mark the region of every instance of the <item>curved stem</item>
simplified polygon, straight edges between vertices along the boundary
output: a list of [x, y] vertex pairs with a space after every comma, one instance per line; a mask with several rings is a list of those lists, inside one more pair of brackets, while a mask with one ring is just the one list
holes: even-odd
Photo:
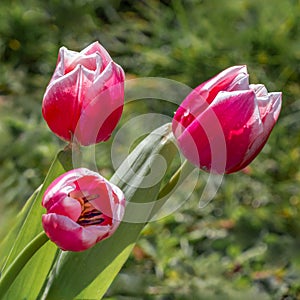
[[[72, 170], [73, 169], [81, 165], [82, 155], [79, 144], [75, 142], [72, 142], [67, 145], [63, 150], [59, 152], [57, 156], [59, 161], [65, 170], [66, 171]], [[75, 162], [75, 167], [74, 165]]]
[[15, 259], [8, 268], [2, 275], [0, 278], [0, 300], [3, 297], [20, 272], [30, 259], [49, 239], [48, 238], [44, 232], [42, 232], [34, 238], [23, 250]]
[[173, 190], [173, 189], [176, 185], [181, 183], [195, 168], [189, 161], [185, 160], [168, 182], [160, 191], [157, 199], [160, 199], [167, 195], [169, 192]]
[[154, 205], [151, 212], [150, 217], [150, 219], [158, 212], [168, 199], [169, 197], [168, 195], [172, 190], [177, 188], [191, 173], [195, 168], [191, 163], [186, 160], [185, 160], [168, 182], [160, 191], [158, 195], [157, 200]]

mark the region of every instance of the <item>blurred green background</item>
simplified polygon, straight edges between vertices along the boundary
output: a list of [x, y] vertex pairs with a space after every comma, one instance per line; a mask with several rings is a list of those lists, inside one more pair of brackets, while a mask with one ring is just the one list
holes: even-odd
[[[127, 78], [134, 78], [154, 76], [169, 78], [193, 87], [231, 65], [247, 64], [251, 83], [264, 83], [269, 91], [283, 91], [283, 107], [281, 115], [268, 143], [255, 161], [243, 172], [226, 176], [214, 200], [202, 209], [198, 208], [199, 196], [204, 184], [199, 182], [195, 191], [185, 205], [171, 215], [146, 227], [133, 253], [107, 294], [107, 299], [206, 299], [300, 299], [300, 193], [300, 172], [299, 168], [300, 150], [299, 120], [300, 116], [300, 0], [220, 0], [128, 1], [56, 0], [43, 1], [35, 0], [1, 0], [0, 5], [0, 183], [0, 240], [14, 223], [14, 216], [24, 204], [27, 198], [42, 181], [54, 155], [64, 144], [50, 132], [41, 116], [41, 103], [45, 89], [55, 67], [59, 47], [64, 46], [73, 50], [80, 50], [95, 40], [99, 40], [126, 72]], [[149, 112], [157, 112], [172, 116], [175, 107], [167, 107], [155, 101], [150, 105], [139, 104], [126, 106], [120, 126], [132, 116]], [[110, 160], [110, 142], [96, 146], [97, 164], [104, 175], [109, 177], [113, 172]]]

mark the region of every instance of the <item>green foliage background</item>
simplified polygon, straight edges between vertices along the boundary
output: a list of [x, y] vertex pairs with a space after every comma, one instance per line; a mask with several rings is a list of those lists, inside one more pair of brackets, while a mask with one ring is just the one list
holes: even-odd
[[[243, 172], [226, 176], [216, 198], [204, 208], [198, 208], [199, 196], [204, 185], [200, 181], [196, 190], [181, 209], [161, 220], [147, 226], [133, 253], [107, 294], [107, 299], [222, 299], [300, 299], [300, 223], [299, 219], [300, 201], [299, 191], [300, 175], [299, 165], [300, 151], [299, 119], [300, 111], [300, 0], [263, 1], [255, 0], [217, 0], [131, 1], [51, 0], [47, 1], [29, 0], [1, 0], [0, 5], [0, 182], [1, 199], [0, 238], [4, 237], [14, 220], [14, 216], [32, 192], [42, 182], [54, 153], [64, 145], [48, 129], [41, 116], [41, 103], [44, 91], [55, 67], [59, 47], [64, 46], [73, 50], [79, 50], [98, 39], [126, 72], [127, 78], [134, 78], [154, 76], [169, 78], [193, 87], [231, 65], [247, 64], [251, 83], [264, 83], [270, 91], [283, 91], [283, 107], [281, 115], [268, 143], [256, 160]], [[131, 117], [140, 113], [159, 112], [172, 116], [175, 107], [168, 107], [155, 100], [149, 104], [127, 105], [120, 126]], [[108, 177], [113, 173], [108, 142], [97, 146], [97, 164], [104, 175]]]

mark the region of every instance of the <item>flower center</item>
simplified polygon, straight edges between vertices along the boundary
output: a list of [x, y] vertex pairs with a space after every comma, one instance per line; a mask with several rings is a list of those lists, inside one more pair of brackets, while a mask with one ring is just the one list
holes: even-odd
[[100, 196], [96, 194], [92, 195], [84, 196], [82, 192], [76, 191], [74, 191], [69, 194], [69, 196], [79, 201], [81, 205], [82, 210], [80, 215], [77, 221], [78, 224], [85, 227], [87, 226], [96, 225], [106, 225], [111, 223], [111, 222], [110, 218], [105, 215], [100, 211], [94, 207], [90, 201], [94, 200]]

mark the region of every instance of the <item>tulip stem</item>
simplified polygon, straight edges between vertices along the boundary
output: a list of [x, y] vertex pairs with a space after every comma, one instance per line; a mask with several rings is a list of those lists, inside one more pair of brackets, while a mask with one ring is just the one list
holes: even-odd
[[61, 164], [65, 170], [66, 171], [72, 170], [73, 169], [77, 166], [80, 166], [81, 164], [82, 156], [81, 151], [79, 145], [74, 142], [75, 143], [69, 143], [63, 150], [58, 153], [58, 159]]
[[160, 191], [158, 197], [158, 199], [160, 199], [167, 195], [169, 192], [173, 190], [173, 189], [176, 185], [181, 183], [195, 168], [189, 161], [185, 160], [182, 164], [174, 174], [169, 181]]
[[167, 183], [167, 184], [163, 186], [158, 195], [157, 200], [154, 206], [150, 215], [151, 219], [154, 216], [165, 203], [169, 197], [170, 196], [167, 196], [175, 187], [180, 185], [186, 178], [195, 168], [191, 163], [186, 160], [185, 160], [174, 174]]
[[3, 299], [2, 298], [8, 290], [20, 272], [27, 263], [36, 252], [49, 240], [45, 233], [43, 232], [42, 232], [36, 236], [23, 250], [15, 259], [4, 273], [0, 275], [0, 299]]

